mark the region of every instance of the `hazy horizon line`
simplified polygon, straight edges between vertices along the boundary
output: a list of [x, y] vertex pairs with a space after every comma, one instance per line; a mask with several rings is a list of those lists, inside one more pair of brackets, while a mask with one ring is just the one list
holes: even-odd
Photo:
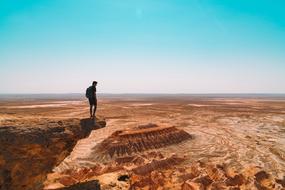
[[[207, 94], [220, 95], [218, 94], [224, 95], [222, 94], [237, 95], [285, 95], [285, 92], [274, 92], [270, 93], [266, 92], [248, 92], [250, 93], [244, 92], [216, 92], [198, 93], [193, 93], [181, 92], [175, 93], [157, 92], [124, 92], [120, 93], [104, 92], [99, 92], [96, 94], [112, 94], [117, 95], [132, 94], [136, 95], [137, 94], [146, 94], [154, 95], [158, 94], [158, 95], [162, 94], [169, 95], [192, 95], [200, 95]], [[56, 95], [75, 94], [84, 94], [86, 93], [80, 92], [61, 92], [57, 93], [53, 92], [49, 92], [47, 93], [0, 93], [0, 95]]]
[[[109, 98], [113, 99], [113, 98], [117, 99], [126, 98], [133, 99], [156, 98], [168, 98], [172, 99], [179, 98], [230, 98], [237, 99], [241, 98], [258, 99], [285, 99], [285, 94], [277, 93], [273, 94], [273, 93], [245, 93], [207, 93], [201, 94], [195, 93], [197, 94], [191, 93], [177, 93], [175, 94], [165, 93], [112, 93], [98, 93], [98, 98]], [[41, 100], [81, 100], [86, 99], [84, 93], [56, 93], [58, 94], [52, 93], [30, 94], [0, 94], [0, 100], [3, 101], [22, 100], [26, 101]]]

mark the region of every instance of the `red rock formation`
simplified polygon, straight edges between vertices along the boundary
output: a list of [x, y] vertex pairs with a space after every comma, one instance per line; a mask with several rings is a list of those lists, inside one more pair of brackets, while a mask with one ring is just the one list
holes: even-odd
[[263, 171], [260, 171], [255, 174], [255, 183], [254, 183], [257, 188], [257, 189], [261, 190], [266, 189], [274, 189], [275, 187], [275, 181], [277, 182], [276, 180], [274, 181], [272, 177], [273, 176], [270, 176], [267, 172]]
[[105, 166], [103, 166], [97, 165], [91, 168], [83, 168], [76, 170], [67, 171], [61, 174], [64, 176], [58, 179], [60, 180], [58, 182], [65, 186], [68, 186], [83, 182], [84, 181], [89, 179], [95, 176], [98, 176], [103, 174], [110, 173], [122, 170], [125, 169], [120, 165], [113, 164], [112, 165], [111, 163]]
[[[163, 173], [157, 171], [153, 171], [147, 175], [143, 177], [134, 175], [133, 177], [132, 175], [132, 183], [130, 187], [130, 190], [141, 189], [158, 189], [158, 188], [163, 186], [166, 182], [165, 179], [165, 175], [164, 177]], [[147, 186], [150, 188], [143, 188]]]
[[184, 159], [182, 158], [180, 158], [174, 155], [172, 157], [161, 160], [153, 160], [152, 162], [145, 165], [141, 166], [138, 167], [133, 169], [133, 172], [136, 174], [141, 175], [145, 175], [155, 170], [164, 169], [166, 169], [171, 168], [171, 167], [184, 161]]
[[52, 168], [63, 160], [72, 150], [78, 140], [87, 136], [92, 130], [103, 127], [107, 124], [103, 121], [98, 121], [96, 124], [93, 120], [87, 119], [82, 120], [77, 119], [58, 121], [49, 121], [35, 122], [27, 126], [23, 125], [17, 126], [0, 126], [0, 143], [1, 147], [0, 152], [0, 190], [37, 190], [42, 188], [42, 183], [46, 178], [47, 173], [51, 172]]
[[285, 187], [285, 176], [283, 176], [283, 179], [276, 179], [276, 183], [280, 184], [280, 186], [281, 184], [284, 189]]
[[135, 129], [123, 131], [117, 131], [110, 136], [110, 137], [106, 139], [100, 144], [98, 148], [98, 152], [102, 152], [110, 156], [111, 158], [115, 156], [118, 157], [126, 155], [131, 155], [137, 152], [141, 152], [152, 149], [156, 149], [170, 145], [179, 143], [192, 137], [186, 131], [180, 130], [175, 127], [160, 127], [156, 125], [148, 125], [146, 126], [140, 126]]
[[136, 157], [134, 156], [128, 156], [124, 157], [118, 158], [115, 160], [118, 164], [124, 164], [132, 162]]
[[[165, 167], [164, 160], [171, 160], [170, 159], [160, 160], [162, 164], [153, 164], [152, 163], [141, 166], [134, 169], [130, 177], [130, 189], [171, 189], [194, 190], [204, 190], [208, 189], [215, 190], [228, 190], [251, 189], [265, 190], [270, 189], [282, 189], [282, 180], [274, 180], [273, 176], [268, 173], [264, 171], [260, 171], [249, 175], [247, 172], [236, 173], [235, 175], [231, 176], [226, 171], [227, 166], [222, 168], [216, 165], [209, 164], [205, 163], [193, 163], [192, 166], [185, 167], [183, 163], [175, 167], [171, 167], [177, 163], [172, 161], [173, 165]], [[232, 170], [232, 168], [228, 168], [227, 170]]]
[[189, 181], [186, 181], [182, 184], [181, 189], [182, 190], [204, 190], [205, 188], [204, 186], [198, 183], [193, 182]]

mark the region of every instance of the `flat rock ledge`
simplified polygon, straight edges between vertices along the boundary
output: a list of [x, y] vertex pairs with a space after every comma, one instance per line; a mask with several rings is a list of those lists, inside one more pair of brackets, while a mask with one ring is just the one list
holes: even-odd
[[29, 122], [29, 124], [17, 124], [17, 122], [12, 126], [0, 126], [0, 190], [37, 190], [43, 188], [43, 183], [46, 178], [47, 174], [51, 172], [53, 168], [66, 158], [70, 153], [72, 151], [78, 140], [88, 136], [92, 130], [98, 129], [106, 126], [106, 121], [97, 118], [96, 121], [88, 118], [86, 119], [51, 120], [47, 119], [44, 119], [40, 121]]

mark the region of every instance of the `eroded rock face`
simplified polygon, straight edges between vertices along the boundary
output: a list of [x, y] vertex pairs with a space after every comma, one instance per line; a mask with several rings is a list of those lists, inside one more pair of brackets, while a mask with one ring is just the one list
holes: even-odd
[[[284, 189], [284, 185], [283, 188], [280, 182], [275, 181], [272, 175], [264, 171], [257, 168], [249, 168], [250, 172], [244, 171], [242, 172], [234, 171], [236, 174], [233, 173], [229, 175], [228, 171], [233, 169], [226, 166], [222, 168], [217, 165], [214, 165], [206, 163], [202, 164], [198, 162], [193, 162], [190, 166], [186, 166], [177, 162], [168, 167], [158, 167], [152, 170], [145, 170], [148, 172], [143, 172], [139, 174], [135, 172], [131, 174], [130, 181], [130, 189], [171, 189], [194, 190], [204, 190], [208, 189], [215, 190], [243, 190], [248, 189], [263, 190]], [[143, 166], [149, 168], [148, 164]], [[165, 160], [172, 159], [169, 158]]]
[[182, 158], [178, 157], [175, 155], [174, 155], [169, 158], [164, 159], [160, 160], [154, 160], [151, 162], [145, 165], [143, 165], [133, 169], [133, 172], [136, 174], [141, 175], [145, 175], [151, 173], [152, 171], [166, 169], [170, 168], [174, 165], [176, 165], [183, 162], [185, 160]]
[[108, 185], [105, 179], [100, 177], [105, 175], [123, 172], [124, 173], [133, 173], [137, 175], [146, 175], [158, 170], [162, 170], [170, 168], [174, 165], [180, 165], [185, 159], [174, 154], [169, 155], [165, 157], [161, 152], [152, 150], [152, 149], [167, 148], [167, 146], [179, 143], [191, 138], [191, 135], [186, 132], [175, 127], [164, 126], [160, 126], [152, 124], [143, 125], [122, 131], [116, 131], [111, 135], [96, 145], [91, 151], [96, 152], [96, 157], [101, 158], [106, 158], [103, 163], [100, 159], [91, 158], [95, 161], [83, 167], [74, 168], [70, 167], [69, 169], [59, 171], [55, 171], [55, 173], [51, 173], [45, 183], [45, 189], [54, 189], [63, 186], [69, 186], [89, 180], [93, 178], [102, 179], [102, 185]]
[[97, 148], [98, 152], [100, 152], [107, 155], [111, 158], [115, 157], [119, 157], [127, 155], [131, 155], [134, 153], [139, 153], [148, 150], [161, 148], [169, 145], [176, 144], [191, 138], [191, 135], [186, 132], [175, 127], [163, 126], [158, 126], [154, 124], [150, 124], [146, 125], [140, 126], [134, 129], [122, 131], [118, 131], [114, 132], [111, 136], [103, 141]]
[[35, 190], [42, 188], [42, 183], [46, 178], [47, 173], [51, 172], [52, 168], [60, 163], [72, 150], [78, 140], [89, 135], [92, 130], [100, 128], [106, 125], [105, 121], [99, 119], [96, 123], [94, 120], [86, 119], [81, 120], [77, 119], [73, 119], [69, 120], [57, 121], [44, 120], [46, 121], [35, 122], [31, 125], [5, 126], [0, 126], [0, 190], [16, 190], [20, 189]]

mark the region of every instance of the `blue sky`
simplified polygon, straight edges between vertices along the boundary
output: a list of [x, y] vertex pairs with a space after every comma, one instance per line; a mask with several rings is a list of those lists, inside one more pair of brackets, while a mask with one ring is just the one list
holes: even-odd
[[270, 1], [266, 0], [171, 0], [80, 0], [0, 0], [0, 93], [57, 93], [84, 92], [92, 80], [98, 80], [98, 92], [121, 93], [265, 93], [285, 93], [285, 2], [281, 0]]

